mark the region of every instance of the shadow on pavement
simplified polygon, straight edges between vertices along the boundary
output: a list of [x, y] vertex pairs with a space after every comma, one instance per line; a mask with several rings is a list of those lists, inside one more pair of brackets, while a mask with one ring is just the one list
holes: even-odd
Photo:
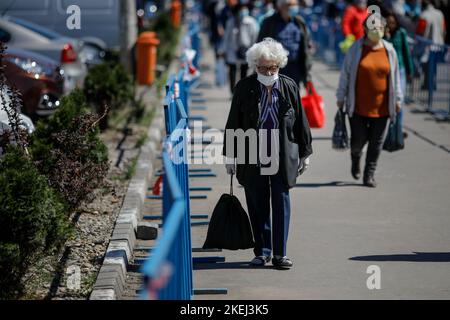
[[255, 267], [250, 265], [248, 261], [244, 262], [235, 262], [213, 263], [209, 263], [195, 264], [194, 266], [194, 270], [206, 270], [225, 269], [274, 269], [274, 267], [270, 264], [263, 267]]
[[332, 137], [312, 137], [312, 140], [315, 141], [331, 141], [332, 139]]
[[310, 188], [329, 187], [353, 187], [357, 186], [359, 187], [363, 187], [363, 183], [353, 183], [338, 181], [333, 181], [335, 182], [321, 183], [303, 183], [297, 184], [296, 183], [295, 188]]
[[383, 255], [360, 256], [349, 258], [349, 260], [358, 261], [394, 261], [417, 262], [450, 262], [450, 252], [429, 252], [431, 253], [423, 252], [413, 252], [413, 254], [405, 254]]

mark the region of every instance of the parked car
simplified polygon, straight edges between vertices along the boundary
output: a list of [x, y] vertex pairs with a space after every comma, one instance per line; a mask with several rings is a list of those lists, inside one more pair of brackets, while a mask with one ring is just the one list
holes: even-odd
[[10, 17], [4, 16], [0, 18], [0, 40], [12, 47], [32, 51], [48, 57], [61, 63], [61, 69], [64, 70], [64, 92], [67, 93], [77, 87], [82, 87], [85, 78], [87, 73], [87, 67], [81, 60], [78, 54], [81, 48], [81, 43], [74, 42], [69, 38], [61, 38], [53, 39], [26, 28], [12, 21]]
[[13, 17], [8, 17], [9, 20], [17, 24], [37, 33], [51, 40], [61, 39], [61, 42], [68, 41], [76, 48], [79, 48], [79, 54], [80, 60], [88, 66], [96, 65], [103, 63], [106, 53], [107, 48], [105, 43], [101, 40], [97, 38], [91, 37], [86, 37], [81, 40], [79, 39], [70, 38], [45, 27], [36, 24], [28, 21]]
[[[2, 0], [0, 3], [0, 13], [26, 20], [47, 28], [69, 37], [82, 39], [83, 40], [87, 37], [95, 37], [101, 39], [105, 42], [108, 49], [120, 50], [120, 0], [73, 0], [69, 1], [65, 0], [38, 1], [22, 0]], [[82, 18], [82, 28], [72, 30], [67, 27], [67, 20], [69, 16], [66, 11], [70, 5], [76, 5], [81, 8]]]
[[22, 112], [34, 119], [51, 115], [60, 105], [59, 99], [63, 95], [64, 87], [64, 72], [60, 67], [58, 62], [36, 53], [16, 48], [8, 48], [4, 54], [5, 73], [8, 85], [16, 87], [22, 94], [23, 104], [23, 108]]

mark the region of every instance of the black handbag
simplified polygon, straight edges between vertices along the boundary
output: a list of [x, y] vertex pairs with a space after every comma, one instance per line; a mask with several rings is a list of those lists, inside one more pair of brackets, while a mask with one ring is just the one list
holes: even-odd
[[333, 131], [332, 140], [332, 148], [336, 150], [347, 150], [349, 147], [349, 139], [347, 130], [346, 125], [345, 113], [340, 109], [339, 108], [335, 117], [335, 126]]
[[393, 152], [404, 149], [405, 145], [404, 144], [404, 140], [402, 127], [399, 122], [397, 117], [397, 121], [393, 122], [390, 123], [387, 135], [386, 136], [383, 146], [383, 150], [390, 152]]
[[210, 220], [206, 240], [203, 246], [203, 249], [224, 249], [233, 250], [253, 248], [255, 245], [250, 222], [247, 214], [237, 197], [233, 195], [233, 176], [231, 176], [230, 194], [223, 194], [215, 207]]

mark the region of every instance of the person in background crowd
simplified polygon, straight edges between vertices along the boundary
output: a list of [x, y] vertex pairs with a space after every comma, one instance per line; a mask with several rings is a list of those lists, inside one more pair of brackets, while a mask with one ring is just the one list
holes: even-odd
[[267, 18], [271, 16], [275, 13], [274, 5], [273, 4], [273, 0], [266, 0], [262, 1], [258, 0], [254, 2], [256, 7], [256, 3], [259, 2], [261, 3], [261, 7], [260, 8], [259, 13], [257, 16], [253, 16], [257, 19], [258, 22], [258, 25], [261, 26], [263, 21]]
[[233, 11], [237, 10], [235, 7], [239, 4], [238, 0], [225, 0], [225, 4], [223, 1], [219, 1], [218, 8], [217, 6], [218, 14], [218, 24], [217, 22], [218, 27], [219, 43], [219, 47], [223, 46], [223, 39], [225, 32], [226, 27], [228, 20], [232, 18], [233, 16]]
[[386, 23], [380, 16], [378, 25], [367, 26], [367, 20], [370, 16], [363, 22], [365, 36], [354, 43], [345, 57], [340, 76], [338, 88], [336, 94], [338, 108], [342, 109], [346, 104], [346, 110], [350, 119], [351, 131], [351, 173], [356, 180], [361, 177], [360, 160], [364, 146], [368, 141], [368, 146], [363, 181], [364, 185], [373, 188], [377, 186], [374, 176], [379, 156], [381, 152], [386, 125], [389, 118], [395, 122], [396, 113], [400, 112], [403, 100], [397, 54], [393, 46], [383, 39]]
[[356, 41], [364, 36], [364, 30], [362, 26], [363, 21], [365, 20], [368, 14], [367, 9], [367, 1], [363, 0], [355, 0], [351, 5], [347, 7], [344, 13], [342, 20], [342, 31], [345, 37], [352, 35]]
[[409, 17], [414, 21], [416, 21], [419, 17], [421, 13], [421, 8], [420, 1], [418, 0], [406, 0], [405, 3], [404, 7], [405, 15]]
[[310, 79], [311, 60], [310, 55], [310, 38], [308, 29], [304, 20], [299, 13], [300, 8], [297, 0], [278, 0], [277, 5], [277, 12], [263, 21], [257, 40], [259, 42], [268, 37], [274, 39], [282, 44], [285, 49], [289, 52], [287, 65], [279, 73], [286, 75], [294, 80], [297, 84], [302, 83], [306, 86], [306, 84]]
[[[249, 49], [246, 55], [249, 67], [256, 72], [242, 80], [236, 86], [226, 126], [223, 154], [227, 158], [226, 169], [228, 174], [237, 176], [239, 183], [244, 186], [249, 214], [255, 240], [254, 257], [250, 263], [254, 266], [263, 266], [270, 262], [273, 253], [272, 265], [280, 269], [290, 269], [294, 264], [286, 255], [291, 210], [289, 190], [295, 186], [297, 177], [305, 171], [309, 164], [309, 156], [313, 153], [310, 128], [301, 102], [299, 87], [292, 79], [279, 73], [280, 68], [286, 65], [288, 60], [288, 53], [281, 44], [267, 37]], [[267, 142], [267, 150], [274, 150], [270, 145], [275, 145], [275, 154], [268, 154], [268, 163], [258, 156], [250, 154], [251, 139], [246, 139], [244, 146], [245, 154], [236, 154], [236, 146], [232, 147], [227, 144], [228, 139], [235, 139], [235, 135], [228, 136], [229, 133], [240, 129], [245, 132], [252, 131], [267, 133], [267, 139], [258, 139], [257, 146]], [[258, 157], [257, 163], [249, 163], [254, 156]], [[275, 169], [268, 172], [263, 171], [266, 166]], [[272, 212], [272, 224], [270, 217]]]
[[236, 76], [238, 65], [240, 68], [240, 78], [242, 79], [246, 77], [248, 68], [246, 61], [245, 53], [256, 41], [258, 34], [258, 25], [256, 20], [250, 16], [249, 6], [245, 5], [238, 5], [233, 8], [233, 16], [227, 22], [222, 47], [220, 51], [224, 53], [226, 62], [229, 68], [229, 84], [231, 93], [233, 93], [236, 82]]
[[363, 21], [364, 21], [368, 14], [367, 9], [367, 0], [355, 0], [353, 4], [349, 5], [344, 12], [341, 25], [342, 25], [342, 32], [345, 38], [339, 45], [342, 52], [345, 54], [352, 44], [357, 40], [363, 37], [364, 33], [362, 26]]
[[443, 13], [439, 10], [435, 8], [435, 2], [432, 0], [422, 0], [422, 8], [423, 10], [418, 21], [416, 30], [416, 34], [431, 40], [436, 44], [440, 45], [445, 43], [446, 24]]
[[205, 1], [204, 6], [204, 14], [208, 17], [210, 30], [209, 38], [210, 42], [214, 49], [214, 50], [217, 57], [217, 50], [219, 46], [221, 38], [219, 34], [218, 26], [218, 16], [216, 12], [217, 6], [219, 5], [219, 1], [217, 0], [212, 0], [208, 1]]
[[344, 11], [345, 11], [346, 4], [344, 0], [338, 0], [336, 1], [332, 0], [326, 0], [323, 4], [326, 17], [330, 19], [334, 19], [342, 16]]
[[[414, 73], [413, 62], [410, 48], [408, 42], [407, 37], [407, 33], [405, 29], [400, 27], [398, 22], [397, 17], [392, 11], [386, 15], [387, 26], [385, 35], [385, 39], [393, 44], [394, 48], [396, 51], [398, 59], [399, 68], [401, 83], [401, 87], [404, 97], [406, 94], [406, 89], [407, 81], [410, 82]], [[403, 113], [401, 109], [397, 116], [397, 121], [401, 127], [402, 126], [403, 120]], [[406, 132], [404, 132], [404, 136], [407, 136]]]
[[382, 12], [382, 16], [386, 17], [389, 13], [393, 13], [396, 15], [396, 19], [399, 26], [403, 28], [410, 33], [415, 33], [416, 23], [411, 17], [406, 14], [407, 5], [405, 0], [391, 0], [383, 5]]
[[450, 43], [450, 1], [448, 0], [442, 0], [441, 3], [440, 10], [443, 12], [445, 20], [446, 28], [446, 35], [445, 42], [448, 46]]

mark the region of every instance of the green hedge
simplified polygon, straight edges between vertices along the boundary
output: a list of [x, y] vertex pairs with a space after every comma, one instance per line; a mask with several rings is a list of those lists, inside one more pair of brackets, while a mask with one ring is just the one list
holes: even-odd
[[46, 177], [40, 174], [32, 161], [25, 156], [21, 150], [12, 147], [0, 160], [0, 276], [0, 298], [13, 298], [19, 296], [22, 286], [21, 279], [30, 263], [42, 253], [58, 247], [65, 241], [71, 230], [67, 215], [67, 209], [60, 197], [49, 185]]
[[164, 65], [168, 66], [176, 54], [176, 50], [180, 34], [180, 29], [175, 28], [172, 24], [169, 12], [161, 12], [152, 22], [148, 29], [145, 31], [153, 31], [157, 33], [157, 36], [160, 41], [160, 45], [158, 47], [157, 54], [158, 64]]
[[90, 68], [84, 84], [84, 93], [89, 102], [93, 102], [97, 106], [101, 107], [105, 104], [114, 109], [122, 106], [134, 98], [134, 83], [131, 76], [120, 63], [105, 62], [105, 63]]

